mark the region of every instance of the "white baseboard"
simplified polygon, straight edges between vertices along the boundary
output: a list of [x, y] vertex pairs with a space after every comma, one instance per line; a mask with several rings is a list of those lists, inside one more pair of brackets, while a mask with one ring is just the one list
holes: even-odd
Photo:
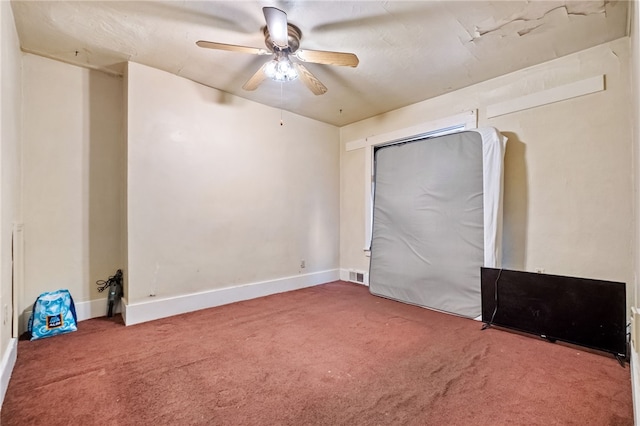
[[124, 323], [127, 324], [127, 309], [128, 303], [126, 298], [124, 297], [122, 297], [120, 302], [119, 305], [119, 309], [123, 319]]
[[631, 353], [630, 361], [631, 373], [632, 395], [633, 401], [634, 424], [638, 424], [640, 413], [640, 394], [637, 393], [640, 392], [640, 371], [639, 357], [637, 352], [631, 346]]
[[18, 338], [11, 338], [7, 348], [0, 364], [0, 407], [4, 400], [8, 387], [11, 375], [15, 365], [17, 358], [17, 348]]
[[[82, 321], [94, 318], [103, 317], [107, 315], [107, 298], [102, 298], [88, 301], [75, 303], [76, 312], [78, 321]], [[114, 313], [120, 313], [122, 302], [119, 302], [114, 309]]]
[[309, 287], [335, 281], [341, 277], [338, 269], [325, 271], [242, 285], [183, 295], [128, 304], [123, 303], [122, 313], [126, 325], [131, 325], [180, 314], [270, 295]]

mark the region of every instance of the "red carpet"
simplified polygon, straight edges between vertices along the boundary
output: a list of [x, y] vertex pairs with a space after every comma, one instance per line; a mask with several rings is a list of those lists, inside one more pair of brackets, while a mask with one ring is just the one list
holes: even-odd
[[480, 331], [481, 323], [372, 296], [366, 287], [338, 282], [128, 327], [118, 320], [104, 318], [80, 322], [78, 332], [33, 342], [19, 341], [17, 362], [1, 412], [2, 426], [21, 425], [571, 425], [633, 425], [630, 367], [622, 368], [613, 357], [495, 329]]

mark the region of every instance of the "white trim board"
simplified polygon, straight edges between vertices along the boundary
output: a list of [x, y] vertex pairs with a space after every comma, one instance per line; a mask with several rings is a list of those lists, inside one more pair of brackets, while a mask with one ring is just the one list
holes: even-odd
[[640, 415], [640, 394], [637, 393], [640, 392], [640, 373], [638, 370], [640, 367], [638, 364], [639, 360], [638, 353], [631, 346], [631, 354], [630, 361], [631, 375], [632, 395], [634, 418], [634, 424], [638, 425], [638, 419]]
[[24, 224], [20, 223], [13, 223], [13, 267], [12, 271], [13, 275], [12, 292], [12, 308], [13, 314], [12, 337], [19, 337], [20, 333], [19, 324], [20, 326], [19, 310], [17, 307], [22, 305], [24, 298]]
[[487, 106], [487, 119], [492, 118], [507, 114], [524, 110], [557, 102], [605, 90], [604, 75], [594, 77], [534, 93]]
[[9, 383], [17, 358], [17, 348], [18, 338], [12, 338], [9, 342], [6, 350], [0, 364], [0, 407], [4, 400], [8, 387]]
[[181, 314], [247, 300], [309, 287], [339, 280], [341, 275], [338, 269], [324, 271], [265, 281], [195, 293], [128, 304], [123, 306], [123, 317], [127, 326]]
[[352, 141], [346, 143], [346, 151], [350, 151], [401, 140], [407, 138], [423, 135], [436, 136], [436, 134], [430, 134], [430, 133], [458, 126], [462, 127], [466, 130], [477, 128], [477, 110], [473, 110], [467, 112], [428, 122], [390, 132]]

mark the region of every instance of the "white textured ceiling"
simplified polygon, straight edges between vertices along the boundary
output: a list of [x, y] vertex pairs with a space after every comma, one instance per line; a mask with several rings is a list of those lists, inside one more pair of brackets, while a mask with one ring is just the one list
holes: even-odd
[[[627, 32], [628, 1], [308, 1], [299, 1], [11, 1], [22, 50], [76, 64], [121, 74], [127, 60], [163, 70], [229, 93], [336, 125], [343, 125], [395, 109], [510, 72], [625, 36]], [[285, 83], [282, 88], [278, 82], [266, 81], [254, 92], [246, 92], [241, 87], [269, 57], [199, 48], [195, 44], [197, 39], [264, 48], [262, 6], [274, 6], [286, 11], [289, 21], [302, 29], [301, 49], [354, 52], [361, 61], [357, 68], [312, 64], [304, 65], [329, 88], [326, 94], [316, 97], [299, 81]]]

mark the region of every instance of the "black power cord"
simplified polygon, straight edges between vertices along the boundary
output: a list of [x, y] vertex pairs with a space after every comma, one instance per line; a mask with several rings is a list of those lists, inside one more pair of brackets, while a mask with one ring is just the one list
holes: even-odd
[[105, 281], [106, 280], [99, 280], [95, 283], [98, 285], [98, 292], [102, 292], [109, 287], [108, 302], [108, 309], [107, 316], [112, 318], [113, 314], [113, 310], [117, 299], [123, 296], [123, 281], [122, 270], [118, 269], [116, 273]]
[[483, 330], [490, 327], [493, 323], [498, 307], [498, 283], [503, 269], [501, 268], [498, 273], [497, 277], [494, 284], [494, 298], [495, 304], [493, 313], [489, 322], [484, 324], [482, 328], [482, 330]]
[[119, 268], [116, 273], [112, 276], [109, 277], [106, 281], [104, 280], [100, 280], [96, 281], [96, 285], [98, 285], [98, 292], [102, 292], [112, 284], [120, 284], [122, 281], [122, 272]]

